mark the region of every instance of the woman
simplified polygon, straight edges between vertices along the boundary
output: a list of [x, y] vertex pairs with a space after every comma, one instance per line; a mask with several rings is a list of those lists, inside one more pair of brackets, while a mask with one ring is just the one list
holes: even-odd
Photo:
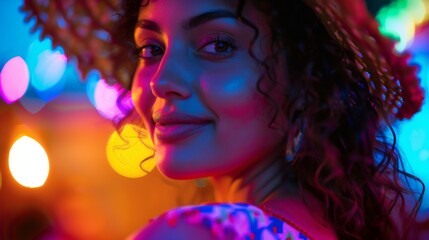
[[[394, 53], [392, 42], [380, 35], [374, 19], [368, 14], [362, 1], [323, 0], [302, 0], [290, 1], [264, 0], [125, 0], [119, 21], [112, 36], [114, 46], [132, 46], [138, 61], [133, 80], [122, 83], [131, 89], [135, 109], [123, 109], [130, 116], [137, 114], [154, 145], [157, 167], [165, 176], [176, 179], [210, 178], [215, 190], [216, 203], [180, 207], [164, 213], [132, 236], [131, 239], [409, 239], [409, 231], [421, 201], [421, 192], [413, 203], [409, 201], [414, 195], [407, 181], [421, 181], [403, 171], [401, 158], [395, 146], [395, 133], [391, 125], [398, 119], [409, 118], [421, 108], [423, 94], [415, 75], [415, 68], [407, 66], [407, 57]], [[124, 52], [112, 47], [111, 60], [117, 68], [94, 63], [105, 75], [127, 80], [125, 69], [132, 69], [135, 65]]]
[[[339, 24], [331, 27], [324, 17], [336, 14], [335, 9], [341, 7], [342, 14], [357, 12], [350, 19], [358, 26], [370, 21], [360, 1], [347, 9], [345, 3], [307, 1], [259, 1], [163, 0], [159, 1], [126, 1], [120, 28], [124, 36], [133, 37], [139, 59], [131, 89], [135, 108], [155, 145], [155, 156], [158, 168], [165, 176], [176, 179], [187, 179], [209, 177], [215, 189], [216, 203], [178, 208], [163, 214], [135, 235], [136, 239], [207, 239], [219, 238], [234, 239], [383, 239], [406, 238], [406, 225], [411, 222], [419, 203], [407, 214], [404, 198], [411, 192], [398, 177], [415, 178], [401, 170], [401, 159], [395, 149], [395, 142], [390, 142], [385, 131], [394, 136], [391, 126], [394, 116], [400, 118], [419, 108], [422, 98], [400, 100], [410, 88], [419, 93], [417, 86], [402, 86], [384, 75], [390, 73], [373, 73], [379, 65], [368, 62], [371, 52], [363, 54], [354, 42], [347, 43], [347, 31]], [[391, 50], [392, 44], [376, 34], [382, 42]], [[325, 13], [318, 4], [332, 7]], [[380, 65], [390, 66], [381, 60]]]

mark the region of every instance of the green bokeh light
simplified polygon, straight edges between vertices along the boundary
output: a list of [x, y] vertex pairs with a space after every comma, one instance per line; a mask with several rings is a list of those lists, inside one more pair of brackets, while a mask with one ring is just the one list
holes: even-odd
[[412, 40], [415, 33], [415, 29], [418, 24], [422, 23], [427, 16], [427, 7], [422, 0], [397, 0], [388, 5], [380, 10], [377, 15], [376, 18], [380, 24], [380, 31], [385, 35], [397, 41], [396, 50], [402, 51], [409, 45]]

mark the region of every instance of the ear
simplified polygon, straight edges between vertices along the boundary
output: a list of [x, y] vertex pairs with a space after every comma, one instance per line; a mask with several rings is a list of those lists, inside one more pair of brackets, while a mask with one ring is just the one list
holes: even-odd
[[296, 154], [299, 150], [302, 142], [303, 136], [304, 123], [303, 114], [305, 106], [304, 94], [297, 94], [293, 100], [285, 105], [286, 124], [284, 132], [285, 132], [285, 142], [286, 144], [285, 155], [288, 160], [293, 160]]

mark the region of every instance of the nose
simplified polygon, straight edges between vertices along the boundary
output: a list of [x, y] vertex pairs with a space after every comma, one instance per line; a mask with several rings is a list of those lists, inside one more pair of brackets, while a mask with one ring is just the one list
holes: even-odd
[[152, 90], [153, 95], [159, 98], [170, 99], [175, 98], [184, 99], [188, 98], [191, 94], [190, 81], [192, 78], [192, 70], [189, 65], [185, 52], [178, 49], [178, 51], [170, 50], [165, 52], [159, 64], [157, 69], [150, 82], [151, 92]]

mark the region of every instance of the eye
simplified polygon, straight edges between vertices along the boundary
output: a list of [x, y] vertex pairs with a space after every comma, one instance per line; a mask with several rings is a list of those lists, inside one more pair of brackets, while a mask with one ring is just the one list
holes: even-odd
[[224, 58], [232, 56], [237, 47], [234, 40], [231, 38], [226, 36], [216, 35], [211, 35], [204, 39], [203, 42], [197, 51], [199, 53], [218, 58]]
[[137, 52], [138, 50], [138, 55], [141, 59], [148, 60], [158, 57], [163, 55], [164, 51], [164, 50], [161, 46], [154, 44], [147, 44], [140, 47], [138, 47]]

